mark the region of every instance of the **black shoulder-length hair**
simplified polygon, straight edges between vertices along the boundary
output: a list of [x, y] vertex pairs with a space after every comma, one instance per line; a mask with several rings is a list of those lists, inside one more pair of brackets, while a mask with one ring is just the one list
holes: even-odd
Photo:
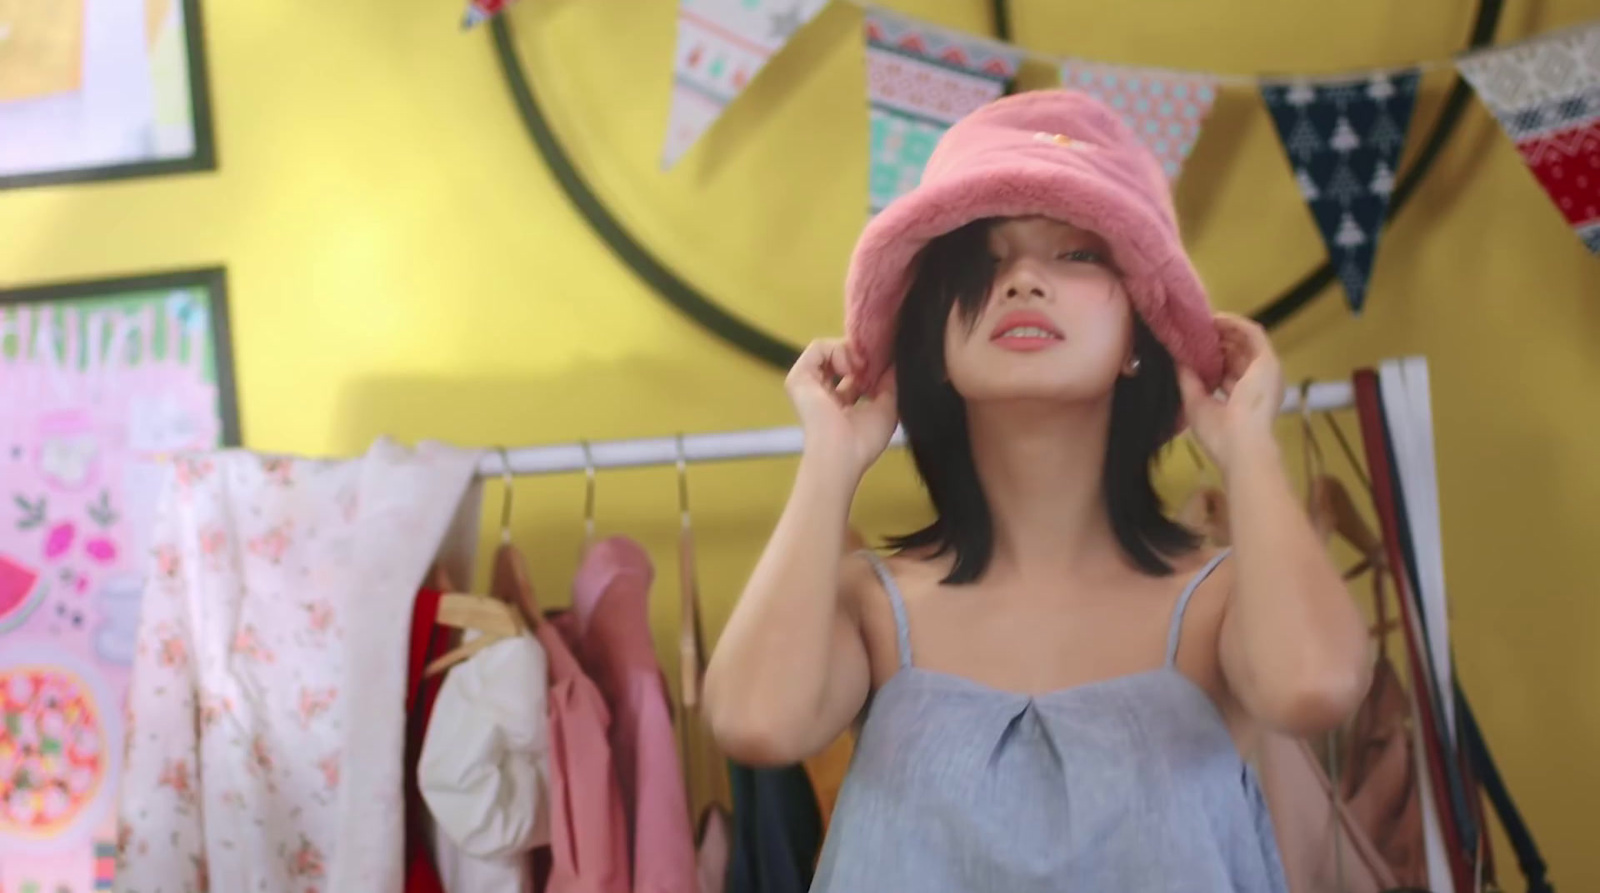
[[[996, 270], [987, 243], [991, 221], [978, 221], [934, 240], [920, 253], [915, 277], [898, 315], [894, 345], [898, 411], [914, 461], [933, 504], [937, 518], [925, 528], [888, 540], [899, 551], [932, 548], [937, 555], [954, 553], [955, 562], [944, 582], [953, 584], [970, 583], [984, 575], [993, 555], [993, 520], [972, 455], [965, 402], [948, 379], [944, 346], [947, 321], [954, 305], [965, 318], [974, 319], [986, 302]], [[1117, 542], [1137, 567], [1152, 576], [1172, 573], [1168, 559], [1192, 550], [1199, 544], [1196, 534], [1166, 516], [1150, 479], [1154, 461], [1178, 423], [1182, 403], [1174, 359], [1135, 314], [1134, 350], [1141, 363], [1136, 375], [1119, 377], [1114, 389], [1102, 485], [1105, 504]]]

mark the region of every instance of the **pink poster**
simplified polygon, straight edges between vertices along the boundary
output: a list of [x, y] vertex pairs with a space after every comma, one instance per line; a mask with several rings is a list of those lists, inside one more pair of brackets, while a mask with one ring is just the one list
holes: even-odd
[[122, 745], [124, 703], [138, 617], [147, 530], [160, 482], [164, 454], [238, 443], [227, 334], [223, 272], [209, 271], [0, 293], [0, 893], [78, 893], [110, 889], [115, 847], [115, 799]]

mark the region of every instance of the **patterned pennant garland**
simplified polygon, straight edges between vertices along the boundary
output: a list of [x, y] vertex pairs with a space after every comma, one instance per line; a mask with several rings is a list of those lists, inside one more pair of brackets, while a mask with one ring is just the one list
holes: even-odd
[[1395, 181], [1395, 174], [1412, 116], [1420, 74], [1416, 68], [1339, 81], [1299, 81], [1263, 84], [1261, 91], [1277, 129], [1303, 195], [1317, 223], [1352, 310], [1358, 314], [1363, 306], [1379, 239]]
[[1555, 35], [1507, 49], [1474, 54], [1458, 61], [1458, 68], [1515, 143], [1523, 160], [1592, 253], [1600, 254], [1600, 21], [1578, 30]]
[[827, 0], [680, 0], [670, 113], [662, 157], [662, 168], [673, 167], [778, 51], [826, 5]]
[[1215, 99], [1216, 91], [1214, 80], [1206, 75], [1134, 68], [1069, 60], [1060, 66], [1060, 85], [1089, 93], [1121, 113], [1125, 121], [1160, 160], [1170, 181], [1176, 181]]
[[470, 0], [463, 18], [462, 29], [470, 29], [488, 20], [503, 11], [514, 0]]
[[871, 213], [877, 213], [892, 200], [915, 186], [939, 137], [953, 123], [1003, 93], [1008, 82], [1015, 76], [1023, 54], [1014, 47], [939, 28], [878, 9], [866, 10], [865, 28], [871, 139], [869, 201]]

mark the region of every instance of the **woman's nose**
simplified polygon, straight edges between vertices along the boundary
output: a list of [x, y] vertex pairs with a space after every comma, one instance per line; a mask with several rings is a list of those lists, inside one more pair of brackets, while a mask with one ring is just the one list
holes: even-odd
[[1000, 284], [1000, 293], [1003, 298], [1010, 300], [1025, 298], [1039, 300], [1048, 296], [1042, 279], [1027, 269], [1026, 266], [1014, 268], [1006, 273]]

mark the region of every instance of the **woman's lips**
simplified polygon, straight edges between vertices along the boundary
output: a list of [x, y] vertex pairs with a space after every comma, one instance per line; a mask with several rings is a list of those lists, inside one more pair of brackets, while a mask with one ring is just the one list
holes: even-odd
[[992, 331], [990, 341], [1003, 349], [1025, 352], [1038, 351], [1048, 349], [1064, 341], [1064, 335], [1049, 317], [1037, 311], [1015, 311], [1002, 318]]

